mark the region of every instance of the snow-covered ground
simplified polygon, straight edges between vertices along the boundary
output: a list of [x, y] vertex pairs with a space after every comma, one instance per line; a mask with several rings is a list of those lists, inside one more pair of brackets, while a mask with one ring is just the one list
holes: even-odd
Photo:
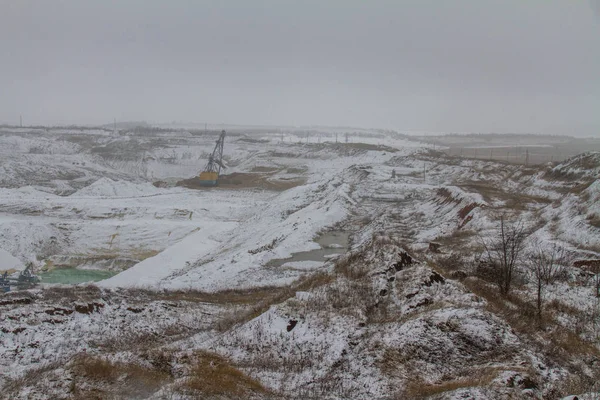
[[[119, 397], [120, 383], [139, 375], [141, 368], [162, 383], [141, 398], [195, 398], [193, 359], [213, 353], [225, 358], [244, 387], [224, 397], [289, 398], [557, 398], [591, 391], [587, 383], [598, 377], [598, 310], [591, 273], [583, 267], [569, 267], [565, 276], [545, 289], [546, 319], [533, 334], [527, 326], [541, 324], [527, 307], [536, 303], [531, 275], [520, 269], [514, 291], [525, 305], [512, 298], [498, 300], [496, 288], [478, 277], [476, 269], [482, 241], [495, 233], [499, 214], [522, 219], [533, 232], [531, 238], [565, 247], [574, 258], [600, 259], [599, 155], [583, 156], [554, 167], [531, 167], [449, 157], [393, 133], [357, 131], [345, 145], [343, 131], [309, 130], [308, 145], [301, 130], [283, 129], [229, 136], [225, 146], [226, 172], [240, 181], [214, 189], [193, 190], [175, 184], [200, 172], [214, 143], [213, 138], [173, 132], [153, 136], [111, 135], [105, 131], [1, 131], [2, 167], [0, 198], [0, 248], [23, 263], [31, 262], [39, 268], [110, 269], [115, 275], [92, 286], [45, 286], [32, 291], [11, 293], [0, 297], [0, 373], [13, 398], [68, 397], [68, 389]], [[108, 363], [116, 370], [135, 363], [137, 369], [112, 380], [108, 376], [80, 381], [82, 356]], [[326, 244], [344, 254], [325, 253], [318, 238], [329, 232], [343, 232], [351, 242]], [[431, 242], [441, 245], [441, 255], [428, 250]], [[405, 250], [419, 262], [402, 262]], [[162, 358], [159, 368], [154, 354], [159, 350]], [[522, 325], [518, 316], [532, 321]]]

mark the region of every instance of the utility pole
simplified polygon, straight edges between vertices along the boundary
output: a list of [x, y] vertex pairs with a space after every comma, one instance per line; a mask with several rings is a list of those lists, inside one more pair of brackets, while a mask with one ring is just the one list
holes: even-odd
[[22, 115], [20, 115], [20, 127], [24, 126], [22, 124]]

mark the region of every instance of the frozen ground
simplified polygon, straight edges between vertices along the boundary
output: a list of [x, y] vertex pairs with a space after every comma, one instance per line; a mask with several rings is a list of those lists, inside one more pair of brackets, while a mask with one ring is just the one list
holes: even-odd
[[[0, 194], [0, 247], [22, 261], [41, 267], [111, 270], [115, 275], [92, 286], [45, 285], [39, 289], [0, 296], [0, 371], [8, 398], [303, 398], [475, 398], [558, 398], [591, 391], [598, 374], [599, 305], [595, 298], [594, 273], [584, 266], [568, 267], [562, 279], [544, 289], [545, 318], [535, 318], [535, 286], [527, 271], [519, 269], [513, 297], [500, 298], [496, 288], [476, 273], [482, 239], [494, 234], [499, 214], [523, 220], [533, 231], [531, 238], [565, 247], [574, 259], [600, 259], [599, 154], [588, 154], [552, 167], [530, 167], [448, 156], [386, 132], [356, 132], [352, 143], [335, 143], [335, 133], [342, 142], [343, 132], [321, 130], [322, 138], [302, 143], [304, 131], [282, 130], [231, 134], [225, 147], [228, 174], [237, 177], [218, 189], [194, 190], [175, 185], [201, 170], [214, 138], [181, 131], [143, 136], [123, 135], [115, 137], [103, 131], [2, 132], [0, 140], [13, 147], [2, 155], [4, 172]], [[431, 241], [440, 245], [441, 253], [429, 251]], [[209, 382], [219, 377], [218, 391]], [[414, 262], [407, 262], [403, 253], [412, 255]], [[26, 165], [32, 176], [20, 172]]]

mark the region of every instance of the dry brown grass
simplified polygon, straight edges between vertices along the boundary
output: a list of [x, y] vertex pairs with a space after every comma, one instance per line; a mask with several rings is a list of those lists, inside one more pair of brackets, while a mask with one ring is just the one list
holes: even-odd
[[[244, 323], [260, 315], [269, 309], [272, 305], [281, 303], [290, 298], [295, 296], [297, 291], [308, 291], [327, 284], [335, 280], [332, 275], [322, 272], [318, 272], [301, 278], [288, 287], [282, 287], [272, 288], [264, 292], [264, 288], [260, 289], [250, 289], [249, 291], [255, 294], [252, 299], [251, 306], [245, 309], [237, 309], [227, 314], [217, 323], [217, 329], [222, 332], [228, 330], [234, 326]], [[256, 293], [260, 293], [260, 296], [256, 296]]]
[[600, 357], [600, 351], [594, 344], [587, 342], [573, 331], [559, 324], [555, 319], [552, 313], [543, 313], [541, 317], [537, 316], [536, 308], [532, 303], [515, 294], [505, 297], [500, 296], [491, 284], [484, 282], [480, 279], [471, 277], [462, 282], [474, 293], [487, 300], [487, 310], [503, 318], [518, 333], [524, 335], [535, 343], [549, 355], [567, 360], [584, 356]]
[[366, 276], [368, 270], [359, 263], [364, 260], [364, 254], [361, 252], [353, 252], [338, 259], [335, 264], [334, 268], [335, 272], [353, 280], [360, 279]]
[[[438, 237], [433, 241], [439, 243], [444, 247], [452, 247], [452, 249], [460, 248], [463, 249], [473, 249], [477, 247], [481, 247], [481, 245], [474, 240], [476, 234], [474, 231], [466, 229], [462, 229], [458, 230], [455, 230], [451, 235]], [[441, 249], [444, 251], [444, 248]]]
[[476, 203], [474, 202], [467, 205], [457, 212], [460, 219], [463, 219], [467, 217], [471, 211], [480, 206], [478, 203]]
[[597, 358], [600, 356], [600, 352], [596, 346], [581, 339], [581, 337], [575, 333], [563, 327], [557, 327], [552, 332], [549, 338], [553, 347], [552, 352], [557, 355], [566, 358], [575, 357], [579, 358], [584, 356]]
[[581, 311], [575, 307], [569, 305], [564, 303], [557, 299], [554, 299], [546, 304], [546, 308], [550, 311], [572, 315], [577, 315], [581, 313]]
[[67, 369], [73, 375], [70, 390], [74, 398], [82, 399], [95, 398], [107, 399], [112, 398], [124, 399], [129, 398], [145, 398], [153, 394], [165, 385], [173, 382], [174, 378], [170, 372], [153, 366], [147, 367], [134, 362], [112, 361], [102, 357], [85, 354], [78, 354]]
[[[600, 392], [600, 384], [598, 378], [598, 376], [594, 377], [576, 376], [570, 376], [562, 382], [558, 389], [555, 398], [561, 398], [570, 395], [584, 393], [596, 393]], [[596, 395], [596, 397], [592, 397], [587, 399], [590, 400], [594, 399], [596, 400], [600, 399], [600, 395]]]
[[[535, 305], [517, 292], [507, 296], [501, 296], [494, 285], [476, 277], [469, 277], [462, 282], [471, 292], [487, 301], [486, 310], [499, 316], [509, 324], [521, 338], [527, 341], [549, 357], [570, 364], [575, 360], [584, 357], [600, 357], [600, 352], [594, 344], [587, 342], [572, 330], [558, 323], [555, 317], [555, 312], [565, 312], [571, 315], [579, 315], [578, 311], [557, 301], [548, 304], [548, 311], [538, 317]], [[443, 265], [435, 265], [443, 271]]]
[[415, 380], [408, 383], [403, 394], [407, 399], [424, 399], [432, 396], [465, 388], [487, 386], [497, 375], [497, 371], [493, 369], [484, 369], [479, 371], [471, 376], [448, 381], [445, 381], [438, 384], [429, 384], [419, 380]]
[[544, 317], [540, 318], [537, 317], [537, 310], [533, 304], [522, 299], [518, 295], [512, 294], [505, 296], [500, 295], [496, 285], [476, 277], [470, 277], [463, 280], [463, 284], [473, 293], [487, 300], [486, 309], [491, 312], [502, 317], [519, 333], [533, 334], [546, 325], [548, 321]]
[[24, 388], [31, 387], [45, 378], [46, 374], [51, 371], [62, 366], [62, 362], [53, 362], [38, 368], [29, 369], [23, 376], [15, 379], [7, 378], [2, 388], [2, 395], [0, 395], [0, 398], [4, 398], [2, 396], [7, 396], [6, 399], [18, 398], [19, 391]]
[[113, 362], [104, 359], [86, 355], [82, 355], [74, 361], [73, 369], [76, 375], [96, 380], [100, 380], [112, 382], [118, 379], [119, 373]]
[[[589, 188], [591, 184], [596, 180], [593, 179], [582, 183], [580, 183], [570, 189], [569, 192], [570, 193], [581, 195], [585, 190]], [[586, 201], [585, 198], [582, 200]]]
[[464, 190], [481, 194], [484, 199], [488, 202], [492, 202], [495, 200], [505, 201], [505, 205], [502, 207], [515, 211], [522, 211], [527, 209], [528, 205], [533, 204], [544, 204], [544, 205], [552, 203], [551, 199], [545, 197], [528, 195], [521, 193], [503, 191], [499, 186], [490, 184], [478, 182], [469, 182], [458, 185]]
[[595, 213], [592, 213], [587, 216], [587, 220], [590, 225], [597, 228], [600, 228], [600, 215], [599, 215]]
[[216, 396], [224, 396], [227, 398], [245, 398], [253, 394], [269, 394], [268, 390], [263, 387], [257, 380], [251, 378], [232, 365], [224, 358], [216, 354], [203, 351], [199, 351], [194, 354], [195, 363], [191, 368], [190, 376], [177, 388], [181, 391], [202, 398]]
[[93, 380], [114, 383], [122, 378], [130, 384], [139, 383], [150, 388], [155, 388], [171, 378], [170, 372], [152, 367], [145, 367], [136, 363], [114, 362], [100, 357], [84, 354], [75, 357], [72, 365], [72, 369], [75, 375], [79, 377], [84, 377]]
[[41, 294], [45, 300], [61, 304], [65, 303], [72, 304], [75, 302], [88, 302], [100, 300], [104, 296], [109, 297], [107, 293], [103, 293], [101, 289], [94, 285], [86, 285], [86, 286], [62, 287], [51, 286], [42, 290]]

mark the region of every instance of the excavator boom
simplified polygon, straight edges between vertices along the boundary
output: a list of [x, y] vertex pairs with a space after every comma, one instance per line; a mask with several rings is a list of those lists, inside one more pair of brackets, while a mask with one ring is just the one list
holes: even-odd
[[226, 134], [226, 130], [222, 130], [222, 131], [210, 156], [209, 155], [209, 160], [204, 170], [200, 173], [199, 178], [201, 186], [218, 186], [218, 180], [221, 169], [225, 167], [222, 160], [223, 156], [224, 142]]

